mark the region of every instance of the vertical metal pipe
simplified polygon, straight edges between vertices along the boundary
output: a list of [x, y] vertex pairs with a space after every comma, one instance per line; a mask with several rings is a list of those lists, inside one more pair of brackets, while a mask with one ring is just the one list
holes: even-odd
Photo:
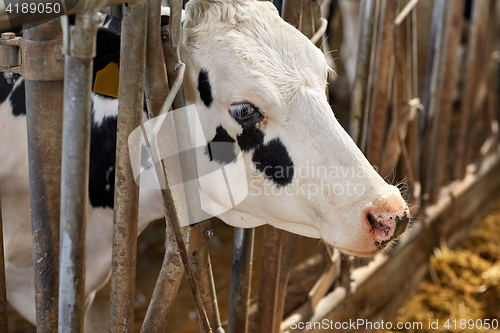
[[264, 243], [262, 252], [266, 254], [262, 257], [262, 265], [260, 286], [259, 293], [258, 310], [260, 322], [259, 332], [266, 333], [275, 333], [279, 332], [280, 325], [283, 318], [284, 303], [291, 260], [295, 251], [300, 236], [295, 235], [268, 225], [264, 226]]
[[75, 27], [71, 27], [70, 36], [70, 46], [65, 58], [64, 117], [63, 128], [62, 178], [61, 189], [60, 251], [59, 320], [59, 332], [83, 332], [83, 328], [85, 309], [85, 271], [86, 249], [86, 226], [88, 198], [88, 187], [90, 140], [92, 65], [96, 49], [96, 35], [101, 15], [95, 13], [77, 14]]
[[[433, 51], [429, 58], [427, 73], [426, 84], [423, 97], [424, 105], [424, 115], [426, 118], [422, 149], [426, 151], [421, 153], [421, 164], [422, 162], [421, 174], [423, 190], [423, 194], [428, 194], [434, 179], [434, 168], [436, 160], [436, 147], [439, 143], [436, 141], [438, 133], [440, 117], [441, 117], [440, 103], [443, 84], [445, 77], [443, 77], [443, 69], [445, 57], [445, 48], [448, 44], [445, 40], [449, 9], [451, 7], [450, 3], [443, 0], [436, 1], [433, 11], [432, 38], [433, 44], [429, 45]], [[450, 95], [450, 103], [452, 96]], [[425, 199], [429, 196], [425, 195]]]
[[457, 149], [455, 169], [455, 178], [460, 179], [465, 175], [466, 168], [470, 160], [468, 154], [469, 148], [473, 143], [471, 139], [473, 126], [476, 122], [475, 115], [475, 104], [480, 81], [480, 76], [485, 59], [481, 59], [485, 49], [483, 43], [485, 37], [483, 32], [486, 28], [486, 24], [488, 20], [488, 14], [491, 8], [492, 2], [487, 0], [473, 2], [472, 17], [469, 30], [469, 39], [467, 47], [467, 56], [466, 73], [464, 78], [464, 82], [460, 128]]
[[426, 193], [430, 193], [430, 202], [432, 203], [436, 201], [441, 186], [444, 182], [445, 171], [448, 152], [449, 136], [451, 125], [451, 119], [453, 107], [453, 93], [457, 83], [458, 75], [456, 70], [457, 58], [457, 53], [460, 45], [463, 23], [463, 13], [465, 4], [465, 0], [456, 0], [451, 2], [447, 15], [448, 15], [445, 32], [445, 46], [443, 57], [443, 67], [438, 75], [442, 76], [442, 89], [437, 101], [438, 105], [439, 113], [433, 126], [433, 132], [435, 147], [429, 147], [432, 154], [429, 156], [426, 173], [427, 181], [425, 188]]
[[[169, 226], [173, 228], [177, 245], [184, 267], [187, 279], [189, 283], [201, 321], [202, 327], [206, 333], [212, 332], [212, 327], [220, 327], [220, 321], [218, 314], [218, 310], [211, 305], [207, 308], [206, 300], [211, 298], [211, 302], [216, 306], [216, 302], [215, 293], [211, 294], [211, 290], [213, 286], [213, 278], [209, 277], [208, 281], [212, 281], [212, 287], [202, 291], [198, 286], [192, 270], [184, 241], [172, 195], [168, 186], [168, 181], [164, 166], [162, 166], [162, 171], [167, 187], [161, 191], [166, 212], [169, 217]], [[163, 49], [167, 70], [168, 79], [172, 89], [178, 75], [177, 71], [178, 67], [183, 65], [180, 59], [178, 44], [179, 45], [181, 38], [181, 22], [180, 18], [182, 11], [182, 0], [171, 0], [170, 4], [171, 12], [171, 19], [169, 27], [169, 33], [166, 33], [167, 29], [162, 30]], [[188, 123], [188, 119], [184, 113], [174, 113], [175, 124], [180, 128], [189, 128]], [[172, 105], [174, 109], [186, 106], [182, 87], [176, 95]], [[197, 195], [186, 196], [188, 207], [202, 207]], [[201, 212], [200, 208], [188, 211], [190, 221], [198, 221], [202, 220], [202, 216], [197, 216]], [[198, 190], [192, 182], [184, 183], [184, 189], [186, 193], [197, 193]], [[189, 137], [189, 133], [185, 131], [177, 132], [178, 138], [178, 142], [189, 142], [189, 140], [180, 140], [181, 137]], [[184, 162], [183, 167], [195, 168], [187, 172], [193, 174], [197, 173], [194, 163]], [[195, 161], [195, 157], [192, 153], [184, 156], [184, 161]], [[180, 151], [188, 151], [191, 147], [187, 147], [178, 146]], [[209, 322], [215, 317], [216, 322]], [[198, 238], [203, 235], [198, 234]]]
[[168, 82], [163, 51], [162, 45], [161, 26], [161, 0], [149, 0], [148, 10], [147, 29], [146, 62], [146, 67], [145, 78], [146, 82], [145, 91], [149, 117], [152, 118], [158, 114], [169, 92]]
[[374, 35], [375, 25], [376, 8], [380, 1], [362, 0], [360, 7], [360, 20], [363, 24], [360, 28], [360, 34], [359, 38], [357, 59], [355, 72], [356, 74], [352, 89], [352, 99], [350, 117], [349, 133], [354, 140], [359, 146], [361, 142], [364, 119], [364, 112], [367, 101], [367, 90], [370, 73], [370, 67], [372, 51], [372, 43]]
[[234, 240], [233, 255], [232, 274], [230, 290], [229, 310], [228, 333], [246, 333], [248, 329], [248, 311], [250, 298], [253, 252], [255, 233], [255, 228], [250, 229], [236, 228]]
[[[482, 144], [488, 136], [491, 129], [491, 124], [487, 119], [486, 105], [488, 78], [492, 73], [491, 67], [493, 51], [497, 50], [493, 37], [496, 33], [493, 33], [495, 19], [494, 14], [496, 1], [489, 1], [482, 1], [482, 7], [473, 9], [473, 17], [475, 11], [481, 11], [480, 19], [480, 23], [476, 28], [472, 25], [470, 37], [476, 35], [478, 40], [474, 52], [477, 63], [469, 70], [475, 74], [475, 80], [470, 76], [466, 78], [465, 89], [467, 89], [467, 83], [474, 87], [471, 103], [471, 107], [466, 132], [467, 142], [465, 146], [463, 167], [466, 168], [477, 156], [478, 149], [474, 146], [480, 141]], [[473, 79], [476, 84], [471, 84]]]
[[303, 0], [283, 0], [282, 11], [282, 16], [285, 20], [299, 30], [301, 26]]
[[278, 294], [277, 305], [275, 311], [276, 320], [274, 329], [276, 333], [280, 331], [280, 326], [284, 316], [285, 305], [285, 301], [290, 273], [292, 260], [296, 251], [301, 238], [301, 236], [284, 231], [280, 230], [283, 234], [282, 239], [283, 244], [282, 247], [280, 274], [280, 279], [278, 283], [278, 289], [277, 296]]
[[[369, 47], [366, 60], [365, 58], [368, 71], [365, 78], [364, 76], [360, 82], [364, 85], [362, 94], [360, 99], [353, 99], [353, 103], [352, 106], [361, 108], [360, 131], [357, 143], [361, 150], [366, 153], [367, 138], [369, 133], [370, 123], [369, 125], [370, 117], [373, 91], [374, 89], [375, 61], [376, 49], [380, 42], [378, 33], [378, 29], [380, 17], [381, 5], [382, 0], [375, 0], [374, 10], [372, 19], [373, 21], [370, 26], [371, 32], [371, 37], [366, 46]], [[353, 90], [353, 96], [355, 96], [355, 91], [356, 87], [360, 88], [362, 87], [354, 85]], [[358, 50], [363, 49], [358, 46]]]
[[391, 175], [396, 168], [402, 152], [402, 145], [407, 133], [408, 111], [408, 99], [406, 85], [407, 79], [407, 71], [406, 63], [407, 59], [406, 52], [406, 24], [401, 24], [394, 27], [394, 60], [393, 91], [393, 101], [392, 120], [390, 124], [379, 172], [382, 177], [387, 177]]
[[[161, 191], [164, 206], [167, 217], [166, 219], [174, 234], [177, 247], [181, 258], [188, 282], [190, 286], [201, 321], [203, 325], [203, 329], [207, 332], [212, 332], [207, 314], [203, 302], [202, 296], [199, 291], [191, 268], [189, 264], [189, 259], [185, 242], [183, 238], [183, 230], [181, 229], [179, 220], [171, 191], [168, 184], [168, 180], [164, 160], [159, 164], [155, 164], [155, 170], [159, 179], [163, 179], [165, 187]], [[168, 70], [169, 59], [174, 59], [173, 73], [176, 71], [176, 65], [179, 68], [185, 68], [185, 66], [180, 60], [178, 48], [169, 46], [167, 41], [164, 41], [164, 55], [167, 66], [167, 70], [170, 80], [170, 73]], [[172, 100], [170, 94], [175, 93], [174, 108], [176, 103], [180, 106], [184, 106], [184, 102], [182, 94], [182, 88], [177, 95], [177, 89], [172, 89], [166, 99], [162, 109], [168, 110], [172, 105]], [[184, 114], [174, 115], [177, 124], [187, 120]], [[168, 39], [168, 34], [166, 30], [162, 30], [162, 39]], [[174, 1], [174, 5], [170, 8], [177, 7], [175, 4], [179, 1]], [[178, 132], [177, 134], [184, 135], [188, 134]], [[182, 69], [177, 75], [184, 72]], [[177, 83], [182, 81], [175, 80]]]
[[393, 65], [391, 65], [394, 61], [394, 41], [393, 24], [396, 13], [397, 1], [391, 0], [383, 0], [381, 6], [381, 23], [378, 28], [378, 38], [379, 42], [376, 48], [374, 78], [374, 88], [370, 116], [370, 126], [368, 136], [369, 137], [366, 152], [367, 157], [371, 164], [379, 167], [382, 153], [387, 132], [387, 126], [392, 84]]
[[[35, 289], [37, 332], [42, 333], [52, 333], [57, 331], [58, 319], [58, 269], [60, 202], [61, 176], [62, 120], [63, 98], [63, 73], [54, 73], [54, 78], [37, 77], [37, 73], [43, 72], [44, 63], [39, 63], [28, 78], [25, 74], [28, 139], [29, 172], [31, 199], [34, 268], [35, 274]], [[23, 38], [29, 41], [35, 41], [40, 45], [52, 41], [62, 41], [62, 31], [59, 19], [35, 26], [25, 26]], [[27, 51], [24, 59], [38, 56]]]
[[[177, 75], [177, 68], [181, 62], [179, 50], [179, 45], [181, 38], [181, 31], [182, 0], [172, 0], [170, 5], [171, 13], [171, 18], [169, 26], [162, 28], [162, 33], [163, 49], [169, 84], [171, 89]], [[174, 110], [185, 106], [185, 100], [183, 88], [181, 88], [175, 97], [172, 107]]]
[[281, 268], [282, 246], [282, 231], [266, 224], [264, 227], [264, 242], [262, 250], [263, 255], [262, 260], [261, 279], [260, 284], [258, 304], [259, 324], [258, 331], [262, 333], [276, 333], [275, 329], [277, 322], [281, 322], [281, 319], [276, 318], [275, 313], [279, 296], [278, 295]]
[[162, 266], [153, 294], [151, 301], [149, 306], [141, 329], [141, 333], [161, 333], [165, 332], [169, 316], [182, 279], [184, 271], [182, 261], [177, 248], [175, 236], [171, 227], [167, 227], [165, 243], [166, 250]]
[[[223, 333], [218, 306], [212, 269], [208, 249], [208, 244], [205, 244], [189, 255], [189, 260], [191, 268], [197, 284], [206, 314], [213, 332], [219, 333]], [[198, 236], [205, 236], [202, 234]]]
[[136, 128], [141, 125], [143, 110], [145, 74], [146, 25], [148, 2], [143, 1], [137, 3], [124, 5], [122, 26], [118, 115], [117, 124], [117, 140], [115, 174], [114, 212], [111, 293], [110, 332], [132, 332], [133, 328], [135, 288], [136, 256], [138, 212], [139, 189], [135, 182], [131, 165], [128, 143], [128, 136]]
[[[165, 246], [166, 249], [162, 266], [155, 287], [141, 330], [144, 333], [161, 333], [165, 331], [169, 316], [182, 279], [184, 270], [176, 242], [175, 235], [171, 227], [168, 227], [168, 221], [166, 221], [167, 225], [166, 231]], [[162, 43], [160, 10], [161, 8], [161, 0], [149, 0], [148, 12], [146, 58], [146, 85], [145, 89], [148, 112], [150, 118], [154, 117], [158, 115], [169, 93], [169, 89]]]
[[5, 265], [4, 258], [3, 228], [2, 212], [1, 199], [1, 194], [0, 197], [0, 332], [8, 332], [7, 304], [6, 293]]

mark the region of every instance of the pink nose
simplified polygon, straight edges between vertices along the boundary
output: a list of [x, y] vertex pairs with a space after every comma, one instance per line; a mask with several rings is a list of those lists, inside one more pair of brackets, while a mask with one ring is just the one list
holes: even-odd
[[408, 225], [409, 221], [409, 209], [405, 209], [398, 212], [392, 213], [379, 213], [375, 214], [367, 213], [367, 219], [370, 224], [375, 241], [374, 245], [380, 248], [384, 246], [389, 242], [394, 239], [400, 236], [406, 229]]
[[399, 236], [406, 230], [410, 219], [410, 213], [408, 208], [401, 196], [398, 190], [394, 187], [394, 191], [389, 195], [380, 197], [377, 203], [365, 212], [367, 221], [371, 228], [372, 238], [374, 241], [374, 245], [380, 249]]

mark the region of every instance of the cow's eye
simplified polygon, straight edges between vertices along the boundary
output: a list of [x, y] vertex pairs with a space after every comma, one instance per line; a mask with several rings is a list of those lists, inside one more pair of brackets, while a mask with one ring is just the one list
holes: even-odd
[[242, 121], [253, 118], [255, 116], [260, 115], [260, 113], [256, 107], [251, 104], [247, 102], [240, 102], [238, 103], [234, 103], [230, 106], [229, 111], [230, 115], [237, 120], [241, 120]]

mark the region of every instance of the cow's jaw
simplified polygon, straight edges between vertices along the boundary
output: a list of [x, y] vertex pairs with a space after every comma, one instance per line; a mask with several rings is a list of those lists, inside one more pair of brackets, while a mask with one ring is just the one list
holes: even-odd
[[[198, 160], [202, 168], [219, 169], [222, 164], [228, 175], [232, 175], [233, 188], [248, 188], [248, 196], [233, 209], [216, 214], [227, 223], [239, 227], [253, 227], [267, 223], [279, 228], [302, 235], [318, 238], [348, 254], [369, 256], [379, 252], [407, 228], [409, 213], [405, 202], [396, 188], [387, 184], [377, 173], [335, 118], [325, 95], [327, 68], [324, 56], [306, 37], [282, 20], [270, 3], [255, 1], [208, 2], [192, 0], [188, 5], [183, 46], [183, 57], [187, 67], [185, 82], [186, 99], [197, 107], [208, 145], [224, 142], [234, 146], [234, 153], [240, 152], [245, 169], [238, 169], [237, 164], [204, 153]], [[226, 184], [205, 188], [203, 201], [219, 205], [227, 190]], [[246, 120], [235, 117], [233, 110], [243, 103], [258, 111]], [[320, 175], [326, 168], [327, 174]]]

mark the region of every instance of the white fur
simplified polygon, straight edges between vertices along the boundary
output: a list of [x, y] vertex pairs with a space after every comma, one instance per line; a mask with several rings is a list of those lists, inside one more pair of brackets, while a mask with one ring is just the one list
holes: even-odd
[[[272, 183], [256, 170], [251, 161], [251, 153], [244, 154], [248, 173], [235, 179], [261, 195], [250, 195], [234, 209], [219, 216], [227, 223], [239, 227], [255, 226], [268, 223], [276, 227], [307, 236], [321, 238], [331, 245], [341, 248], [347, 253], [365, 255], [376, 250], [370, 227], [366, 221], [366, 211], [393, 202], [394, 208], [405, 209], [405, 204], [396, 188], [387, 184], [376, 172], [335, 118], [325, 94], [328, 69], [324, 55], [301, 33], [281, 19], [272, 3], [256, 1], [192, 1], [187, 4], [183, 46], [183, 57], [187, 67], [185, 89], [187, 100], [197, 105], [208, 141], [214, 137], [216, 125], [222, 125], [234, 139], [243, 129], [228, 113], [231, 103], [247, 101], [258, 107], [267, 119], [262, 128], [265, 134], [264, 143], [278, 137], [286, 147], [296, 169], [293, 182], [280, 192], [275, 188], [274, 194], [266, 195], [266, 189], [272, 189]], [[303, 192], [304, 185], [320, 187], [324, 184], [346, 188], [358, 184], [365, 189], [361, 195], [341, 195]], [[207, 70], [212, 89], [213, 105], [208, 109], [200, 99], [197, 89], [198, 72], [202, 69]], [[322, 166], [342, 168], [345, 174], [338, 177], [326, 177], [319, 175], [298, 175], [298, 170], [308, 166], [309, 170]], [[217, 203], [218, 190], [225, 192], [225, 187], [213, 188], [205, 195]], [[209, 163], [207, 157], [199, 163]], [[232, 163], [226, 169], [236, 168]]]
[[116, 117], [118, 113], [118, 103], [117, 99], [114, 99], [102, 97], [96, 94], [93, 94], [93, 107], [94, 111], [93, 120], [96, 125], [101, 125], [105, 117]]

